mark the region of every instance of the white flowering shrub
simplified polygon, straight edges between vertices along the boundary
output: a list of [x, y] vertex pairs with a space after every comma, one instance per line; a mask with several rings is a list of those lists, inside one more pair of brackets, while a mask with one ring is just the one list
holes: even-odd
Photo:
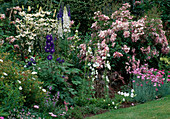
[[23, 54], [30, 54], [28, 53], [32, 51], [30, 50], [35, 50], [36, 47], [35, 46], [39, 47], [42, 50], [40, 51], [44, 51], [42, 49], [44, 48], [45, 44], [45, 37], [49, 34], [54, 34], [55, 38], [56, 37], [58, 36], [57, 32], [58, 28], [58, 20], [56, 19], [52, 19], [51, 16], [51, 12], [45, 11], [44, 11], [40, 9], [39, 12], [30, 14], [31, 13], [26, 13], [25, 11], [19, 12], [19, 14], [22, 18], [23, 19], [19, 19], [17, 18], [15, 22], [16, 22], [15, 26], [17, 27], [17, 31], [19, 35], [15, 36], [18, 41], [19, 42], [21, 51], [25, 53]]

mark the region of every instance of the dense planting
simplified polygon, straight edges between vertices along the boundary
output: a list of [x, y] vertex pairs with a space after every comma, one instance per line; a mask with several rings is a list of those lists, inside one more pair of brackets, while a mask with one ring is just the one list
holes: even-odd
[[[156, 16], [152, 18], [148, 15], [142, 16], [144, 13], [134, 15], [135, 7], [145, 3], [139, 1], [133, 2], [132, 6], [128, 3], [123, 3], [120, 8], [114, 8], [111, 14], [105, 14], [100, 11], [96, 11], [90, 22], [86, 19], [89, 25], [90, 32], [86, 32], [82, 28], [78, 22], [74, 23], [73, 18], [75, 17], [69, 6], [65, 6], [59, 2], [58, 9], [54, 9], [53, 1], [47, 2], [47, 6], [42, 7], [38, 5], [27, 6], [32, 4], [29, 0], [28, 4], [24, 2], [25, 6], [15, 6], [6, 9], [5, 14], [0, 13], [0, 54], [0, 114], [1, 118], [72, 118], [82, 118], [88, 114], [95, 114], [104, 111], [117, 109], [124, 104], [132, 103], [132, 104], [149, 101], [166, 95], [170, 93], [169, 80], [170, 75], [168, 70], [169, 60], [169, 49], [168, 39], [163, 28], [162, 20]], [[43, 0], [41, 4], [46, 4]], [[79, 30], [85, 32], [82, 34]]]

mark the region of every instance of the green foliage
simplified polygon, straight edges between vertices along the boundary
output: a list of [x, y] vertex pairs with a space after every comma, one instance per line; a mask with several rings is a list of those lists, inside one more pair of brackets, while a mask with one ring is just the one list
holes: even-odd
[[[8, 52], [13, 53], [14, 47], [10, 42], [9, 36], [10, 37], [11, 36], [15, 36], [16, 32], [14, 31], [16, 30], [14, 24], [7, 18], [1, 20], [0, 18], [0, 40], [1, 52]], [[3, 44], [3, 48], [2, 46]]]
[[[145, 81], [141, 82], [137, 80], [136, 79], [134, 84], [133, 82], [133, 87], [135, 91], [136, 95], [137, 94], [135, 98], [136, 101], [139, 102], [143, 103], [147, 101], [150, 101], [156, 98], [156, 89], [151, 82], [150, 80], [147, 85]], [[141, 86], [142, 83], [143, 86]]]
[[[32, 74], [33, 73], [29, 70], [24, 70], [24, 68], [23, 66], [13, 62], [8, 59], [8, 54], [6, 53], [2, 53], [0, 57], [0, 58], [2, 61], [0, 63], [0, 80], [2, 84], [3, 90], [6, 91], [7, 94], [5, 94], [6, 96], [1, 96], [1, 100], [2, 99], [5, 97], [13, 98], [16, 97], [16, 99], [24, 99], [25, 101], [21, 103], [23, 103], [28, 106], [30, 106], [33, 104], [40, 104], [43, 100], [45, 96], [44, 92], [38, 88], [41, 86], [42, 82], [41, 82], [37, 80], [37, 76]], [[16, 107], [17, 104], [13, 103]], [[19, 107], [20, 105], [20, 104], [18, 105]], [[18, 103], [20, 102], [19, 100]], [[7, 102], [6, 104], [8, 104]], [[9, 88], [6, 88], [7, 87]], [[10, 90], [7, 90], [8, 89]], [[16, 101], [17, 103], [17, 100]]]
[[119, 7], [119, 3], [115, 2], [112, 0], [83, 0], [85, 1], [80, 0], [74, 1], [76, 0], [63, 0], [64, 4], [69, 5], [71, 12], [71, 19], [76, 21], [76, 23], [80, 23], [81, 24], [79, 29], [82, 34], [85, 35], [87, 31], [90, 31], [91, 23], [92, 25], [93, 21], [94, 12], [99, 11], [103, 11], [101, 12], [106, 13], [110, 15], [113, 11]]
[[152, 80], [148, 81], [140, 81], [142, 80], [137, 78], [136, 78], [134, 83], [133, 81], [133, 87], [135, 91], [136, 97], [135, 95], [134, 100], [138, 101], [136, 102], [144, 103], [144, 102], [153, 100], [157, 98], [159, 98], [163, 96], [169, 95], [170, 93], [170, 86], [168, 82], [167, 82], [165, 78], [165, 81], [162, 83], [164, 84], [159, 87], [157, 87], [158, 90], [156, 91], [156, 87], [154, 87], [152, 82], [150, 81]]
[[166, 56], [162, 57], [160, 57], [160, 60], [158, 64], [160, 70], [165, 70], [167, 72], [168, 71], [170, 67], [169, 68], [170, 64], [170, 57]]
[[77, 106], [84, 107], [91, 106], [95, 106], [96, 108], [107, 109], [115, 109], [119, 108], [119, 107], [123, 101], [122, 98], [123, 100], [123, 96], [117, 95], [117, 97], [116, 95], [114, 99], [107, 98], [109, 99], [97, 98], [87, 98], [75, 97], [73, 103], [74, 101], [74, 105]]
[[53, 60], [49, 61], [48, 60], [42, 61], [37, 66], [37, 68], [40, 68], [38, 72], [38, 78], [45, 83], [44, 84], [44, 85], [46, 88], [52, 86], [52, 94], [54, 94], [59, 91], [60, 93], [60, 97], [61, 99], [65, 99], [67, 101], [71, 101], [71, 96], [77, 95], [79, 88], [80, 82], [81, 84], [81, 79], [78, 75], [80, 72], [80, 70], [76, 68], [73, 68], [74, 65], [64, 62], [65, 63], [60, 63], [57, 61]]
[[18, 89], [18, 87], [17, 87], [13, 84], [9, 84], [5, 83], [5, 85], [1, 80], [0, 87], [0, 91], [1, 89], [0, 94], [0, 107], [4, 109], [5, 110], [12, 110], [14, 108], [18, 108], [22, 107], [25, 101], [24, 96], [22, 95]]

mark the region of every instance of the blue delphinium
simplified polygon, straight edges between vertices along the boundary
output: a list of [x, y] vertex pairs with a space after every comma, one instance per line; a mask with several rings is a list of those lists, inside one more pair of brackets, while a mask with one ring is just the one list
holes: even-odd
[[52, 58], [52, 55], [48, 55], [47, 58], [48, 60], [52, 60], [53, 56]]
[[68, 15], [70, 18], [71, 21], [71, 15], [70, 8], [71, 7], [67, 6]]
[[59, 21], [60, 17], [63, 24], [63, 6], [61, 5], [59, 12], [57, 15], [58, 21]]
[[61, 58], [57, 58], [57, 61], [60, 61]]
[[32, 58], [31, 57], [29, 62], [28, 60], [28, 64], [26, 66], [28, 67], [36, 64], [35, 60]]
[[[45, 52], [52, 54], [55, 52], [54, 45], [54, 43], [52, 35], [47, 35], [46, 38], [47, 39], [46, 42], [46, 46], [43, 48], [45, 48]], [[48, 55], [47, 58], [49, 60], [51, 60], [53, 58], [52, 55]]]
[[58, 58], [55, 60], [58, 61], [60, 63], [64, 63], [64, 59]]
[[28, 62], [28, 66], [32, 66], [32, 63], [30, 62]]

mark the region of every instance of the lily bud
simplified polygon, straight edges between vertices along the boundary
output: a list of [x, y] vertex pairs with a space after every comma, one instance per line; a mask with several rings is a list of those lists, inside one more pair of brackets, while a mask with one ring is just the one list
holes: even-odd
[[29, 5], [28, 8], [27, 12], [28, 10], [28, 12], [31, 11], [31, 7]]
[[40, 7], [39, 10], [40, 13], [42, 11], [42, 7]]
[[54, 11], [53, 17], [55, 17], [56, 12], [56, 8]]
[[22, 8], [24, 11], [24, 6], [22, 4]]

